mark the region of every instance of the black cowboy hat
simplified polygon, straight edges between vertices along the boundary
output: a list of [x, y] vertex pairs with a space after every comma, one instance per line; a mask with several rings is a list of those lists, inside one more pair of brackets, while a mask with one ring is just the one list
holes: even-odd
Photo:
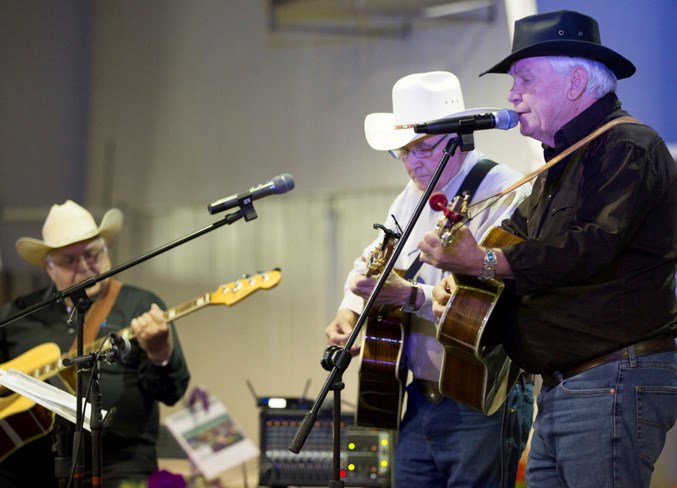
[[636, 67], [624, 57], [610, 49], [601, 45], [601, 40], [597, 21], [591, 17], [574, 11], [561, 10], [533, 15], [515, 21], [514, 37], [511, 54], [500, 62], [479, 76], [489, 73], [507, 73], [513, 63], [524, 58], [540, 56], [569, 56], [585, 58], [599, 61], [605, 65], [616, 75], [617, 79], [627, 78], [633, 75]]

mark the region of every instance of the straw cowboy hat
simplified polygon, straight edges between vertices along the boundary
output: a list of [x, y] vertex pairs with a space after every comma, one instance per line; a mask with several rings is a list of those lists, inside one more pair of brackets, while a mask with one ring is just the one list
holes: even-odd
[[115, 208], [108, 211], [103, 217], [98, 228], [91, 213], [71, 200], [67, 200], [63, 205], [53, 205], [46, 219], [42, 230], [43, 240], [26, 237], [19, 238], [16, 243], [17, 252], [24, 260], [33, 265], [42, 266], [44, 258], [53, 250], [99, 236], [105, 238], [107, 242], [111, 242], [118, 234], [123, 224], [123, 216], [121, 211]]
[[398, 127], [418, 124], [438, 119], [442, 119], [466, 115], [480, 114], [492, 111], [499, 110], [494, 108], [480, 108], [465, 110], [460, 82], [453, 73], [441, 71], [411, 74], [402, 78], [395, 83], [392, 90], [393, 113], [373, 113], [366, 116], [364, 123], [364, 128], [367, 141], [372, 148], [379, 150], [389, 150], [401, 148], [416, 139], [425, 136], [414, 132], [414, 128], [404, 128]]
[[616, 75], [617, 79], [627, 78], [633, 75], [635, 71], [635, 66], [623, 56], [602, 45], [597, 21], [591, 17], [574, 11], [561, 10], [529, 16], [516, 21], [511, 54], [494, 66], [480, 75], [491, 73], [507, 73], [513, 63], [524, 58], [540, 56], [569, 56], [590, 59], [603, 63]]

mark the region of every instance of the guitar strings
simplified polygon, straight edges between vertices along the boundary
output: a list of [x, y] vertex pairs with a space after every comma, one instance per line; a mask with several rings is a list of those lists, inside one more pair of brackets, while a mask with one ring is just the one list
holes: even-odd
[[[472, 204], [468, 206], [467, 214], [467, 218], [464, 223], [470, 222], [473, 219], [487, 210], [497, 203], [511, 192], [509, 192], [505, 194], [498, 193], [479, 201]], [[470, 210], [479, 206], [484, 205], [475, 212]]]

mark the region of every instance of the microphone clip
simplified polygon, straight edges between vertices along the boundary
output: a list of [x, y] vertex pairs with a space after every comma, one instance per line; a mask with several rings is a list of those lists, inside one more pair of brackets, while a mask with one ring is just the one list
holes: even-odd
[[462, 152], [469, 152], [475, 149], [474, 140], [474, 133], [467, 133], [463, 134], [459, 134], [458, 139], [459, 141], [458, 146]]
[[252, 192], [248, 191], [250, 192], [245, 192], [239, 195], [237, 199], [239, 208], [240, 208], [244, 218], [246, 222], [257, 218], [257, 214], [255, 208], [254, 210]]
[[129, 352], [129, 343], [124, 339], [114, 332], [110, 332], [108, 337], [110, 345], [110, 348], [105, 351], [100, 355], [102, 359], [109, 364], [124, 364], [125, 357]]
[[68, 357], [63, 359], [62, 364], [65, 366], [70, 366], [79, 364], [83, 364], [87, 367], [92, 365], [97, 362], [103, 361], [109, 364], [122, 364], [121, 354], [119, 350], [116, 346], [112, 346], [111, 348], [101, 352], [93, 352], [77, 356]]

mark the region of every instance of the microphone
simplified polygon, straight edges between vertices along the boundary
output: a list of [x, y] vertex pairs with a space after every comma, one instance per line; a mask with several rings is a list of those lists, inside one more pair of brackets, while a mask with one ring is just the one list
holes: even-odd
[[282, 194], [292, 190], [296, 184], [291, 174], [286, 173], [275, 177], [270, 181], [255, 187], [250, 188], [247, 192], [231, 195], [215, 202], [211, 203], [208, 207], [210, 214], [214, 214], [244, 204], [248, 204], [252, 201], [272, 194]]
[[88, 363], [90, 364], [98, 360], [102, 360], [110, 364], [118, 363], [123, 365], [127, 356], [131, 350], [131, 344], [129, 340], [111, 332], [109, 335], [112, 347], [104, 352], [100, 355], [93, 353], [85, 354], [81, 356], [67, 357], [62, 360], [62, 366], [69, 366], [81, 363]]
[[113, 332], [108, 335], [111, 341], [114, 349], [116, 349], [115, 357], [120, 364], [124, 364], [126, 358], [130, 352], [132, 347], [130, 341], [126, 338], [124, 338]]
[[498, 111], [482, 114], [474, 115], [469, 115], [445, 119], [440, 119], [420, 124], [414, 125], [414, 132], [425, 134], [447, 134], [451, 133], [464, 134], [470, 134], [477, 130], [493, 129], [494, 128], [505, 130], [511, 129], [517, 125], [518, 121], [518, 115], [515, 111], [507, 109], [503, 109]]

